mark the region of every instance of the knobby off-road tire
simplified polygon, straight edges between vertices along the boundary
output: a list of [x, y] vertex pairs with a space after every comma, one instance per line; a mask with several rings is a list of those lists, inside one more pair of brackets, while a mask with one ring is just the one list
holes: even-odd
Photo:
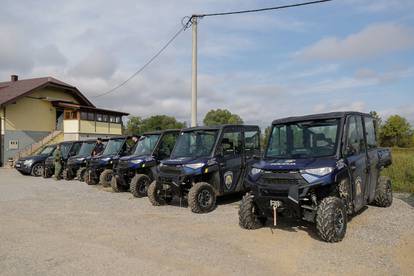
[[99, 183], [104, 187], [110, 187], [111, 185], [111, 181], [113, 173], [113, 170], [109, 169], [105, 169], [100, 175], [99, 179]]
[[124, 192], [128, 191], [128, 186], [126, 185], [125, 184], [123, 179], [118, 175], [113, 175], [111, 181], [111, 186], [113, 191], [116, 192]]
[[75, 176], [73, 174], [71, 170], [70, 172], [70, 170], [66, 168], [67, 169], [63, 170], [62, 175], [63, 179], [68, 180], [73, 180]]
[[79, 168], [76, 173], [76, 176], [77, 180], [83, 182], [85, 179], [86, 168], [84, 167], [80, 168]]
[[161, 187], [156, 181], [154, 181], [149, 185], [147, 193], [149, 201], [150, 201], [153, 206], [158, 206], [165, 205], [167, 202], [165, 196]]
[[317, 232], [321, 239], [327, 242], [337, 242], [341, 241], [344, 237], [346, 232], [347, 224], [347, 213], [344, 201], [336, 197], [325, 197], [320, 203], [317, 209], [316, 220], [316, 226]]
[[89, 168], [85, 173], [84, 179], [85, 177], [85, 182], [89, 185], [96, 185], [98, 184], [92, 175], [92, 172]]
[[39, 177], [43, 175], [43, 173], [44, 165], [41, 163], [37, 163], [35, 164], [34, 164], [31, 170], [31, 173], [30, 173], [32, 176]]
[[130, 185], [130, 191], [134, 196], [139, 198], [147, 196], [148, 192], [148, 188], [151, 183], [151, 180], [147, 175], [143, 174], [136, 174], [132, 179]]
[[214, 188], [208, 183], [204, 182], [198, 182], [193, 185], [188, 194], [188, 205], [191, 209], [192, 212], [197, 213], [206, 213], [211, 211], [215, 208], [216, 200], [216, 196]]
[[266, 220], [267, 219], [263, 217], [259, 217], [256, 213], [256, 209], [253, 196], [249, 194], [246, 194], [243, 198], [240, 204], [239, 213], [238, 211], [239, 217], [239, 224], [242, 228], [252, 230], [257, 229], [263, 226]]
[[374, 203], [376, 206], [383, 207], [387, 207], [391, 206], [393, 201], [393, 197], [391, 179], [388, 177], [384, 176], [380, 176], [378, 180], [378, 181], [376, 189]]

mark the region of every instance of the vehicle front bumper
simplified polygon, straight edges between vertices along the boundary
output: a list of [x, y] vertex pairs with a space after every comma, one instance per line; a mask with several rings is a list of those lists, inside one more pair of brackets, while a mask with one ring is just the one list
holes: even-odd
[[16, 161], [15, 165], [15, 169], [21, 172], [26, 174], [30, 174], [31, 173], [31, 169], [33, 164], [32, 164], [29, 166], [28, 166], [24, 164], [24, 161]]

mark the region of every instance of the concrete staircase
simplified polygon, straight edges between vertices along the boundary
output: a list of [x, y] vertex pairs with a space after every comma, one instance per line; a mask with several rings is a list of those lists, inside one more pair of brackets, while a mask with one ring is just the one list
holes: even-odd
[[38, 151], [46, 145], [62, 142], [64, 137], [63, 131], [59, 130], [55, 130], [37, 142], [27, 146], [21, 150], [15, 155], [13, 157], [13, 161], [15, 161], [19, 159], [20, 158], [32, 155]]

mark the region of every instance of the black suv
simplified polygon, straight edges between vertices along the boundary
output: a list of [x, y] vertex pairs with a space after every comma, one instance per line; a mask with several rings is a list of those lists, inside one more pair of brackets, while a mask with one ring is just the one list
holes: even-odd
[[113, 172], [113, 169], [116, 165], [120, 157], [128, 155], [135, 144], [131, 136], [118, 136], [109, 139], [106, 145], [104, 150], [101, 155], [93, 157], [87, 162], [85, 177], [85, 182], [89, 185], [95, 185], [99, 183], [105, 187], [109, 187], [110, 185]]
[[51, 156], [56, 148], [56, 145], [48, 145], [41, 149], [38, 154], [18, 159], [15, 163], [15, 167], [18, 171], [24, 175], [30, 175], [38, 177], [43, 175], [44, 165], [45, 160], [50, 156]]
[[162, 160], [169, 157], [179, 134], [181, 130], [163, 130], [165, 131], [145, 132], [139, 139], [133, 150], [131, 155], [127, 156], [121, 157], [117, 165], [114, 170], [114, 174], [111, 181], [112, 190], [116, 192], [127, 191], [129, 187], [131, 193], [136, 197], [142, 197], [147, 195], [147, 190], [149, 185], [154, 179], [154, 175], [156, 175], [156, 167], [159, 163]]
[[[82, 141], [65, 141], [67, 142], [63, 142], [59, 143], [62, 156], [62, 168], [61, 175], [64, 169], [65, 169], [67, 160], [72, 156], [73, 156], [77, 155], [79, 151], [82, 144]], [[54, 160], [53, 155], [51, 155], [45, 160], [45, 164], [43, 172], [43, 177], [46, 178], [50, 178], [54, 173]], [[61, 179], [61, 176], [57, 177]]]
[[215, 208], [216, 196], [237, 192], [247, 191], [244, 180], [247, 170], [251, 164], [255, 162], [260, 154], [260, 130], [258, 126], [238, 125], [223, 125], [214, 127], [195, 127], [182, 130], [178, 138], [170, 158], [161, 162], [157, 176], [148, 189], [148, 198], [153, 205], [161, 205], [169, 202], [175, 194], [179, 198], [187, 197], [189, 207], [196, 213], [209, 212]]
[[391, 152], [387, 149], [377, 148], [375, 123], [374, 118], [367, 114], [356, 112], [335, 112], [329, 113], [280, 119], [273, 121], [272, 128], [263, 160], [253, 165], [247, 178], [251, 191], [242, 200], [239, 212], [239, 223], [242, 228], [253, 229], [260, 227], [270, 217], [276, 226], [277, 216], [292, 217], [316, 223], [316, 229], [322, 240], [329, 242], [337, 242], [343, 239], [346, 232], [348, 215], [355, 214], [366, 205], [373, 203], [382, 207], [389, 207], [392, 202], [392, 192], [390, 178], [380, 176], [381, 169], [391, 164]]

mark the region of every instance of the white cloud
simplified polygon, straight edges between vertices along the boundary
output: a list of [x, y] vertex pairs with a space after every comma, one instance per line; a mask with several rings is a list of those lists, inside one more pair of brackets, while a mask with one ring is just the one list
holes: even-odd
[[110, 52], [101, 49], [97, 49], [92, 52], [71, 69], [70, 70], [70, 74], [76, 77], [89, 78], [96, 78], [109, 79], [113, 75], [117, 68], [117, 62]]
[[370, 58], [396, 51], [403, 50], [414, 47], [414, 33], [413, 29], [400, 25], [392, 23], [383, 23], [371, 25], [358, 32], [341, 39], [337, 37], [326, 37], [298, 52], [297, 56], [302, 59], [307, 60], [343, 60], [365, 58]]

